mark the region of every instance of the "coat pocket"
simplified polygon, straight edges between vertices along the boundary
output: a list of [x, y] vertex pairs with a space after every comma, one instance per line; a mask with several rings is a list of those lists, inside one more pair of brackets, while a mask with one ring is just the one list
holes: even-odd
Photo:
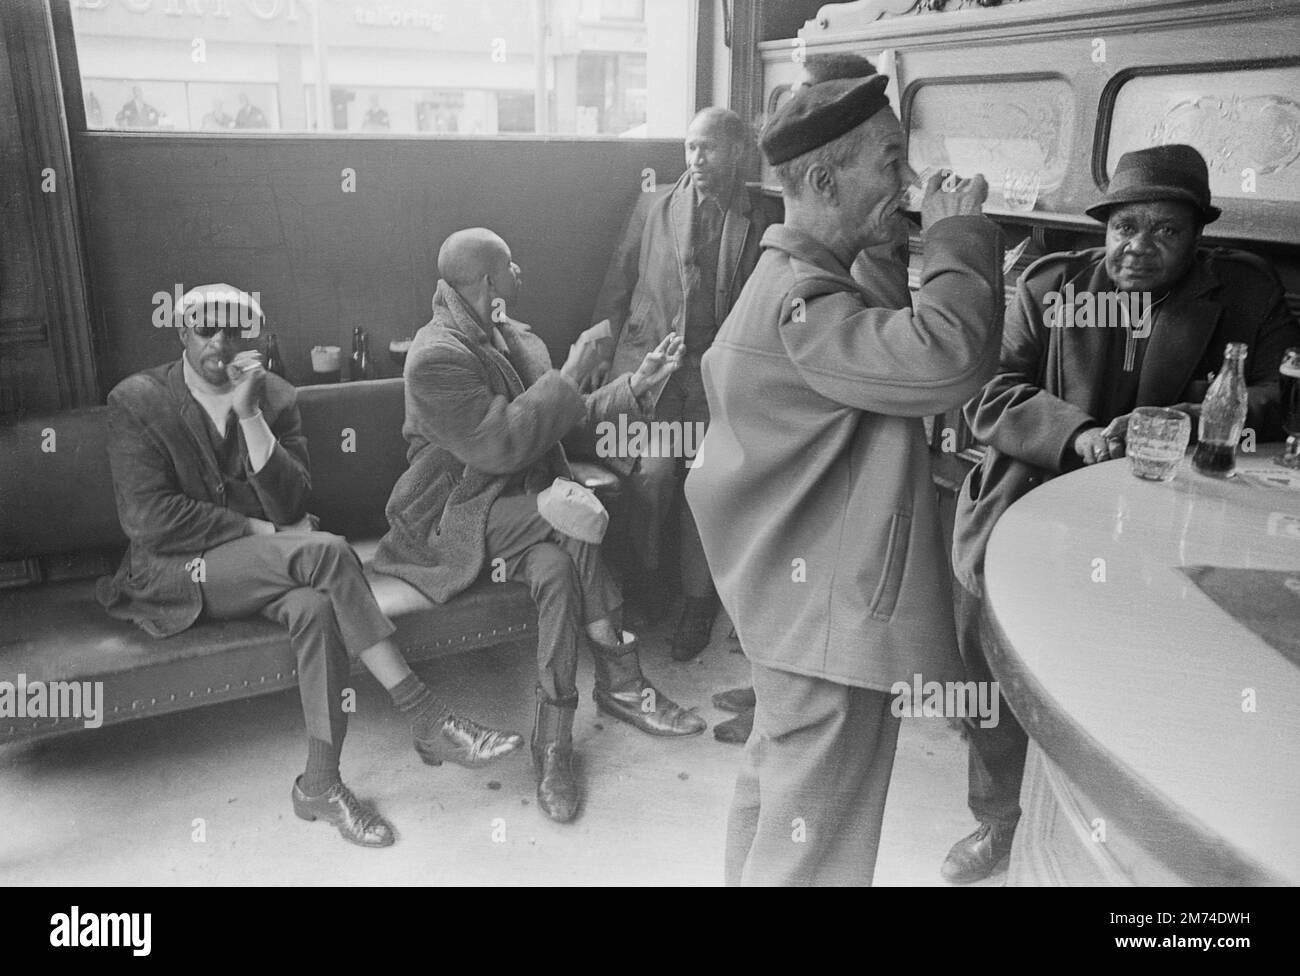
[[910, 541], [911, 515], [895, 513], [891, 519], [887, 546], [883, 562], [883, 571], [869, 608], [870, 616], [876, 619], [887, 620], [892, 617], [903, 581]]

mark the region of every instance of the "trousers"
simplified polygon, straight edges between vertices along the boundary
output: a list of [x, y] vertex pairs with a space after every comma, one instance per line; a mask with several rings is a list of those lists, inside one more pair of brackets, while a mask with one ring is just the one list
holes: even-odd
[[342, 696], [355, 657], [393, 633], [396, 629], [376, 604], [357, 556], [344, 538], [324, 532], [248, 536], [210, 549], [203, 554], [201, 589], [204, 603], [203, 616], [215, 620], [230, 620], [259, 614], [286, 627], [297, 662], [299, 690], [308, 737], [339, 745], [347, 729]]
[[579, 650], [586, 641], [586, 624], [611, 616], [622, 604], [621, 592], [603, 563], [599, 547], [559, 533], [537, 512], [537, 495], [529, 493], [499, 497], [489, 511], [485, 535], [488, 561], [494, 571], [497, 558], [503, 560], [506, 579], [527, 583], [538, 611], [538, 683], [545, 696], [552, 702], [571, 699], [577, 695], [576, 672]]
[[752, 733], [746, 743], [727, 824], [725, 879], [728, 886], [863, 886], [871, 884], [901, 719], [892, 715], [890, 694], [755, 665], [752, 671], [756, 700]]
[[[968, 804], [976, 820], [1013, 826], [1020, 817], [1019, 797], [1026, 761], [1028, 737], [1004, 698], [999, 700], [998, 725], [983, 728], [978, 718], [963, 718], [968, 741]], [[955, 581], [953, 586], [955, 618], [960, 653], [964, 663], [968, 680], [978, 682], [994, 681], [983, 647], [980, 627], [983, 610], [983, 600]]]
[[[685, 478], [687, 459], [681, 456], [646, 456], [642, 455], [625, 483], [630, 544], [642, 567], [653, 574], [660, 570], [663, 531]], [[708, 405], [700, 371], [700, 356], [688, 354], [679, 369], [667, 382], [656, 406], [655, 421], [682, 424], [679, 444], [691, 444], [697, 449], [707, 428], [709, 417]], [[683, 496], [680, 505], [680, 568], [683, 594], [701, 599], [712, 594], [712, 580], [698, 529], [686, 500]], [[685, 425], [694, 425], [688, 442]]]

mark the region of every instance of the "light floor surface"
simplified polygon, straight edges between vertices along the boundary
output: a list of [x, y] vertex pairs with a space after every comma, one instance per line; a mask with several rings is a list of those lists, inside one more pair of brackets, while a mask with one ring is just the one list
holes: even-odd
[[[362, 676], [341, 765], [345, 783], [377, 806], [396, 828], [399, 842], [386, 850], [366, 850], [346, 844], [329, 825], [299, 821], [290, 807], [290, 787], [306, 755], [297, 694], [286, 692], [0, 749], [0, 885], [130, 886], [135, 885], [720, 885], [725, 824], [741, 747], [715, 741], [711, 726], [730, 717], [710, 704], [714, 692], [748, 683], [748, 666], [721, 614], [710, 647], [695, 661], [677, 665], [668, 656], [668, 625], [643, 636], [642, 666], [658, 687], [684, 706], [696, 708], [711, 724], [703, 736], [676, 740], [651, 737], [595, 711], [589, 658], [579, 669], [582, 698], [573, 732], [586, 799], [577, 822], [555, 825], [539, 813], [528, 747], [482, 770], [424, 766], [411, 748], [408, 726], [375, 681]], [[965, 806], [966, 748], [959, 734], [938, 718], [903, 719], [875, 878], [876, 885], [944, 885], [938, 869], [950, 845], [975, 827]], [[486, 723], [528, 734], [533, 718], [534, 661], [526, 645], [509, 645], [431, 662], [418, 668], [425, 680], [457, 710]], [[1003, 884], [1005, 866], [982, 884]]]

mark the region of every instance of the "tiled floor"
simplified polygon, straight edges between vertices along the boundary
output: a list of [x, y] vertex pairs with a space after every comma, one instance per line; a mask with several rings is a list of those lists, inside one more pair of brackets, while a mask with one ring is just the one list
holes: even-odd
[[[596, 713], [590, 698], [590, 664], [585, 663], [578, 682], [584, 693], [574, 732], [587, 792], [583, 813], [573, 825], [553, 825], [536, 810], [531, 765], [525, 750], [484, 770], [423, 766], [410, 747], [405, 725], [375, 681], [358, 678], [358, 704], [344, 752], [343, 777], [358, 794], [371, 798], [398, 829], [398, 845], [373, 852], [349, 846], [329, 826], [300, 822], [292, 813], [288, 793], [305, 753], [297, 695], [285, 693], [0, 750], [0, 884], [134, 885], [379, 884], [719, 884], [726, 815], [740, 749], [705, 736], [686, 740], [655, 739]], [[883, 885], [937, 885], [939, 866], [950, 844], [974, 827], [965, 808], [965, 745], [942, 719], [907, 719], [901, 733], [875, 881]], [[446, 659], [420, 668], [425, 678], [463, 712], [487, 723], [529, 732], [534, 670], [528, 649], [515, 646]], [[663, 633], [645, 639], [644, 668], [663, 690], [713, 723], [728, 718], [709, 703], [712, 692], [748, 682], [746, 664], [720, 618], [712, 646], [689, 665], [671, 663]], [[1002, 872], [984, 884], [1001, 884]]]

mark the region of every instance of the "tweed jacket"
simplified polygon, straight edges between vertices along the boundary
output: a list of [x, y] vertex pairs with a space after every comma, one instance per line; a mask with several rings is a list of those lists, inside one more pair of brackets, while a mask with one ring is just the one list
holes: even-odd
[[[98, 580], [97, 597], [112, 616], [132, 620], [154, 637], [165, 637], [186, 630], [202, 611], [202, 594], [188, 564], [209, 549], [253, 533], [249, 518], [228, 507], [223, 482], [202, 408], [187, 389], [180, 360], [127, 377], [109, 393], [109, 452], [118, 516], [130, 544], [115, 576]], [[304, 516], [310, 489], [309, 459], [293, 386], [272, 373], [267, 376], [261, 412], [277, 442], [267, 463], [249, 479], [268, 520], [282, 526], [298, 522]], [[240, 432], [241, 461], [247, 464], [247, 450]]]

